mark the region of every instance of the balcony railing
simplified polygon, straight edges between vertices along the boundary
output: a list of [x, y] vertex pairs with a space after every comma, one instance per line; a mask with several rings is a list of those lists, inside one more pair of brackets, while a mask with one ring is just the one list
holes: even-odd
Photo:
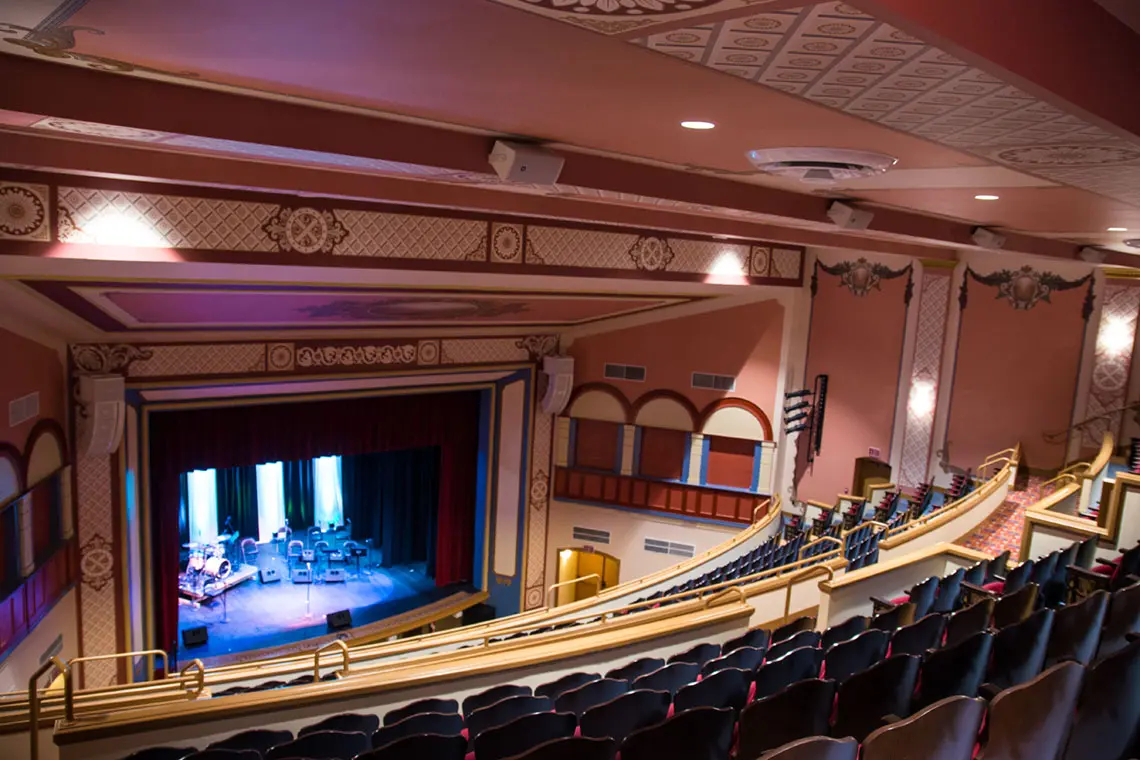
[[[653, 480], [598, 471], [569, 468], [555, 468], [554, 498], [600, 503], [612, 506], [650, 511], [680, 516], [710, 519], [747, 524], [753, 522], [753, 510], [769, 497], [729, 489]], [[766, 514], [765, 510], [759, 510], [755, 519], [759, 519]]]

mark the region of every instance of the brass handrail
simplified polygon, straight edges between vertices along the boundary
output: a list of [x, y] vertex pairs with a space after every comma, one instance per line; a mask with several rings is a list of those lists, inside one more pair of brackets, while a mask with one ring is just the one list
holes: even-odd
[[1018, 447], [1009, 447], [1011, 448], [1006, 448], [987, 456], [983, 463], [984, 464], [1008, 454], [1016, 454], [1018, 450]]
[[1068, 472], [1062, 472], [1055, 477], [1041, 484], [1041, 489], [1064, 480], [1067, 480], [1072, 483], [1077, 483], [1077, 476]]
[[103, 655], [85, 656], [73, 658], [68, 661], [68, 666], [72, 668], [81, 663], [96, 661], [100, 661], [117, 660], [127, 658], [146, 656], [150, 658], [151, 670], [153, 673], [153, 659], [156, 655], [162, 658], [162, 668], [164, 672], [168, 672], [168, 661], [166, 652], [158, 649], [148, 649]]
[[787, 583], [786, 595], [784, 613], [784, 618], [789, 617], [792, 594], [795, 584], [799, 581], [810, 577], [823, 571], [827, 574], [829, 580], [834, 580], [834, 569], [827, 565], [817, 565], [812, 567], [806, 568], [788, 578]]
[[595, 579], [598, 581], [597, 590], [594, 595], [595, 597], [601, 589], [602, 577], [596, 573], [592, 573], [587, 575], [553, 584], [547, 589], [546, 600], [547, 602], [546, 607], [550, 609], [551, 593], [558, 588], [579, 583], [586, 580]]
[[769, 506], [772, 504], [772, 500], [770, 497], [760, 501], [760, 503], [756, 504], [753, 509], [751, 519], [751, 524], [755, 524], [756, 520], [757, 511], [762, 507]]
[[863, 528], [871, 526], [881, 528], [882, 532], [890, 529], [890, 526], [883, 522], [872, 520], [866, 520], [849, 529], [842, 530], [840, 534], [841, 538], [843, 538]]
[[195, 699], [199, 698], [205, 690], [205, 667], [203, 663], [200, 659], [195, 658], [180, 670], [179, 675], [183, 679], [186, 675], [187, 671], [191, 668], [197, 668], [197, 690], [194, 695]]
[[737, 585], [722, 590], [705, 598], [704, 599], [704, 608], [707, 609], [714, 605], [714, 603], [719, 601], [729, 596], [736, 595], [741, 602], [746, 602], [747, 598], [742, 589]]
[[[839, 548], [841, 550], [845, 549], [845, 542], [837, 538], [830, 536], [823, 536], [808, 544], [802, 547], [801, 548], [797, 556], [799, 560], [803, 560], [803, 553], [808, 549], [824, 542], [830, 542], [836, 544]], [[812, 557], [808, 559], [815, 559], [821, 555], [816, 555], [816, 557]]]
[[70, 666], [66, 664], [57, 657], [53, 655], [35, 671], [29, 679], [28, 686], [29, 712], [30, 760], [39, 760], [39, 719], [40, 715], [39, 692], [37, 685], [38, 679], [54, 667], [60, 670], [64, 678], [65, 712], [65, 718], [69, 723], [75, 719], [71, 700], [73, 689], [73, 685]]
[[326, 651], [331, 647], [335, 647], [341, 649], [343, 660], [343, 666], [342, 673], [346, 675], [349, 673], [351, 656], [349, 648], [343, 640], [335, 639], [316, 649], [314, 656], [314, 683], [320, 682], [320, 662], [321, 654]]

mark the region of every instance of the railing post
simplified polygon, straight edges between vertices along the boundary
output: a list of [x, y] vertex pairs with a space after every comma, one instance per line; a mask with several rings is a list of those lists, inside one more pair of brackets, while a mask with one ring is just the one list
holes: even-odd
[[56, 656], [52, 656], [36, 670], [28, 681], [30, 760], [39, 760], [39, 727], [40, 709], [38, 683], [38, 679], [53, 667], [59, 669], [64, 678], [64, 691], [65, 719], [69, 722], [74, 721], [73, 688], [70, 667], [64, 663]]

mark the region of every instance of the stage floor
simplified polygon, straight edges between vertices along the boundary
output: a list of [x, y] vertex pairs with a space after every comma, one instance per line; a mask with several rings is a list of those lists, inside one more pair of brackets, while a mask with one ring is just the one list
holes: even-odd
[[326, 614], [345, 609], [352, 611], [353, 628], [379, 621], [437, 601], [467, 586], [436, 587], [434, 580], [426, 575], [422, 564], [389, 568], [363, 568], [358, 575], [353, 562], [348, 565], [349, 578], [346, 582], [330, 583], [296, 584], [289, 580], [284, 557], [277, 554], [272, 547], [262, 547], [258, 561], [260, 568], [277, 567], [282, 581], [264, 585], [255, 577], [229, 589], [225, 594], [208, 600], [197, 607], [184, 598], [179, 603], [179, 631], [200, 626], [208, 628], [207, 645], [189, 648], [180, 645], [180, 661], [221, 657], [231, 654], [280, 646], [327, 634]]

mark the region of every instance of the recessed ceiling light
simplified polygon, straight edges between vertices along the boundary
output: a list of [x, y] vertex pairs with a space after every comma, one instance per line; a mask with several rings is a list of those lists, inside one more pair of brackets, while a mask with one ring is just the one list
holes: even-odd
[[999, 196], [996, 195], [986, 194], [975, 195], [975, 200], [990, 201], [995, 201], [999, 199]]
[[1127, 232], [1129, 228], [1119, 227], [1110, 227], [1106, 229], [1109, 232]]
[[683, 128], [694, 130], [710, 130], [716, 127], [715, 123], [709, 121], [695, 120], [688, 120], [680, 122]]

